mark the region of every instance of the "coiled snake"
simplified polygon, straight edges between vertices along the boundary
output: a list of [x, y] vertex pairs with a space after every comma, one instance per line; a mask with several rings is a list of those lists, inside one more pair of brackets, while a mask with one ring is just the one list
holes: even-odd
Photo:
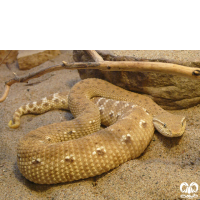
[[[162, 134], [168, 137], [177, 137], [182, 135], [185, 129], [186, 123], [185, 117], [171, 114], [163, 109], [147, 96], [142, 95], [127, 91], [110, 83], [99, 79], [92, 78], [83, 80], [74, 85], [68, 94], [58, 93], [52, 95], [37, 102], [33, 102], [23, 106], [16, 110], [13, 116], [13, 121], [8, 122], [11, 128], [17, 128], [20, 124], [20, 116], [29, 113], [40, 114], [53, 109], [70, 109], [75, 118], [74, 120], [56, 123], [41, 127], [28, 133], [20, 140], [17, 150], [17, 161], [20, 172], [29, 180], [35, 183], [42, 184], [52, 184], [77, 180], [95, 176], [108, 171], [131, 159], [133, 159], [141, 155], [151, 141], [154, 131], [154, 127]], [[100, 130], [101, 123], [108, 127]]]

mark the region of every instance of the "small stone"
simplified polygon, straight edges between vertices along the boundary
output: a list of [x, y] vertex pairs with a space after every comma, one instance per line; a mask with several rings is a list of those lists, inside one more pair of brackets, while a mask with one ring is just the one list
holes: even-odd
[[39, 65], [49, 60], [54, 58], [60, 54], [60, 51], [58, 50], [24, 50], [19, 50], [19, 53], [17, 57], [19, 67], [21, 70], [25, 70], [30, 69]]

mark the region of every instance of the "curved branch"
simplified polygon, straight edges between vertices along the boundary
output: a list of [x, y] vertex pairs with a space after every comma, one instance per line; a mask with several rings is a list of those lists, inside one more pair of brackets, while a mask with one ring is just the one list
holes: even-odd
[[64, 64], [60, 64], [62, 65], [57, 65], [53, 66], [40, 70], [36, 72], [31, 73], [24, 76], [18, 77], [17, 76], [14, 78], [6, 82], [5, 83], [5, 89], [3, 94], [1, 98], [0, 97], [0, 102], [3, 102], [6, 98], [8, 96], [9, 90], [11, 85], [17, 82], [26, 82], [31, 79], [39, 77], [47, 73], [60, 70], [65, 69], [64, 66]]
[[5, 85], [5, 89], [4, 93], [0, 99], [0, 102], [3, 102], [6, 98], [8, 95], [10, 87], [9, 85]]

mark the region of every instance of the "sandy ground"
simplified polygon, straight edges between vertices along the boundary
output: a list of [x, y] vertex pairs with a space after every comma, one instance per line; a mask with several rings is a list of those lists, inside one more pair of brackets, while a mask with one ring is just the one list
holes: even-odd
[[[200, 186], [200, 109], [200, 105], [185, 110], [173, 111], [174, 113], [186, 116], [187, 122], [186, 130], [183, 136], [179, 138], [166, 138], [156, 132], [151, 143], [142, 155], [137, 159], [132, 160], [123, 164], [117, 168], [109, 172], [96, 177], [64, 184], [50, 185], [38, 185], [30, 182], [21, 175], [16, 164], [16, 150], [19, 139], [29, 132], [41, 126], [73, 118], [67, 111], [51, 111], [42, 115], [27, 115], [22, 117], [21, 122], [21, 126], [17, 129], [10, 129], [7, 125], [12, 116], [13, 112], [20, 106], [30, 101], [34, 101], [53, 93], [69, 90], [80, 79], [77, 71], [72, 71], [62, 70], [47, 74], [39, 78], [31, 80], [29, 84], [23, 83], [17, 83], [12, 86], [7, 99], [2, 103], [0, 103], [0, 191], [0, 199], [4, 200], [17, 199], [49, 199], [53, 200], [64, 199], [89, 199], [114, 199], [118, 200], [125, 199], [180, 199], [180, 183], [185, 182], [189, 183], [195, 182]], [[60, 63], [64, 60], [67, 61], [72, 61], [71, 53], [67, 51], [52, 60], [45, 63], [29, 71], [19, 71], [13, 63], [10, 68], [20, 76], [45, 67]], [[12, 78], [13, 76], [12, 72], [7, 69], [5, 65], [0, 65], [0, 96], [4, 88], [4, 82]], [[200, 187], [197, 193], [200, 199]]]

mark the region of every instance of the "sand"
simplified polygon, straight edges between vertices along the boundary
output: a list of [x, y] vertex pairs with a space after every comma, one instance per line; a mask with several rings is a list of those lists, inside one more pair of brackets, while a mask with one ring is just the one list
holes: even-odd
[[[19, 106], [28, 102], [38, 100], [52, 93], [65, 91], [70, 89], [76, 82], [81, 81], [77, 71], [60, 70], [62, 71], [53, 72], [32, 80], [28, 83], [17, 83], [12, 86], [7, 99], [2, 103], [0, 103], [0, 188], [0, 199], [4, 200], [17, 199], [52, 199], [50, 200], [71, 199], [83, 200], [97, 199], [101, 200], [106, 199], [118, 200], [127, 199], [180, 199], [180, 183], [185, 182], [189, 183], [195, 182], [200, 186], [200, 105], [188, 109], [170, 112], [186, 116], [187, 122], [186, 130], [183, 136], [179, 138], [167, 138], [155, 132], [153, 139], [148, 147], [142, 155], [138, 158], [125, 163], [111, 171], [96, 177], [73, 182], [54, 185], [38, 185], [30, 182], [23, 177], [18, 169], [16, 161], [16, 150], [19, 139], [30, 131], [42, 126], [53, 123], [71, 119], [72, 115], [66, 111], [51, 111], [42, 115], [26, 115], [21, 118], [21, 126], [17, 129], [10, 129], [7, 125], [13, 113]], [[13, 63], [10, 68], [19, 76], [35, 71], [44, 67], [50, 66], [61, 63], [61, 61], [72, 61], [72, 51], [63, 51], [61, 55], [52, 60], [48, 61], [41, 65], [28, 71], [19, 71]], [[4, 88], [4, 82], [10, 79], [14, 76], [11, 71], [8, 70], [5, 65], [0, 65], [0, 96]], [[176, 55], [178, 59], [187, 59], [189, 52]], [[141, 50], [139, 55], [146, 55], [149, 53]], [[137, 51], [128, 52], [128, 56], [138, 53]], [[155, 54], [162, 54], [162, 58], [165, 52], [156, 51]], [[197, 193], [200, 199], [200, 187]], [[166, 52], [167, 56], [170, 52]], [[151, 50], [150, 54], [153, 54]]]

